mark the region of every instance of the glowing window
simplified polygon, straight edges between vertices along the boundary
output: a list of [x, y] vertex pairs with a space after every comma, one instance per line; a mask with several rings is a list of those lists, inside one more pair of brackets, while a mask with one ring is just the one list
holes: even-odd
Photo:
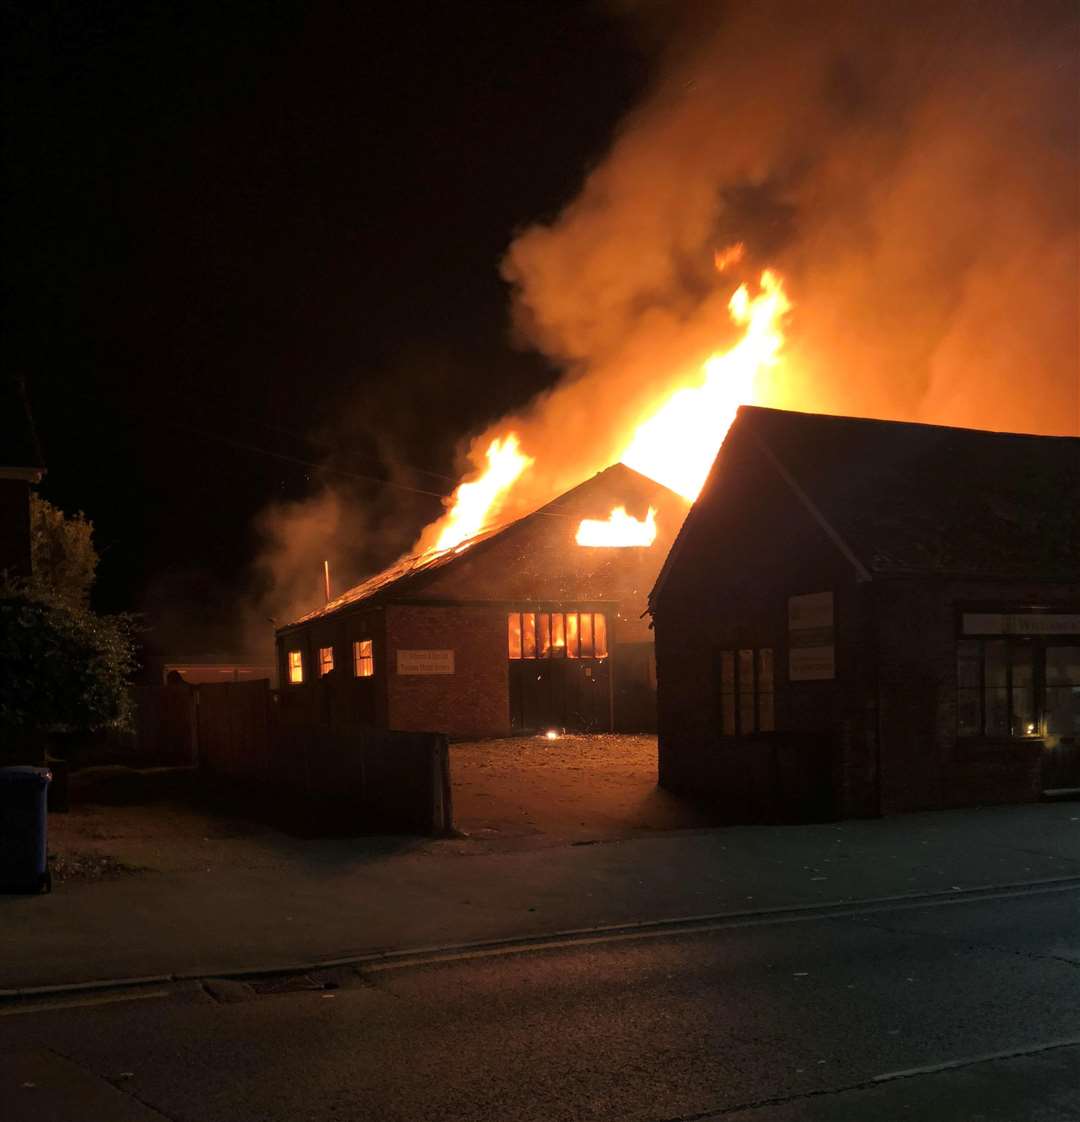
[[591, 658], [604, 659], [609, 657], [608, 637], [606, 617], [602, 613], [516, 612], [508, 614], [507, 621], [508, 656], [511, 660], [541, 658]]
[[334, 656], [332, 647], [323, 647], [319, 649], [319, 676], [321, 677], [331, 672], [334, 668]]
[[519, 659], [523, 658], [522, 649], [522, 637], [521, 614], [516, 612], [508, 614], [508, 654], [510, 659]]
[[367, 639], [352, 642], [353, 654], [353, 668], [355, 677], [359, 678], [374, 677], [373, 640]]
[[288, 679], [291, 684], [299, 684], [303, 682], [303, 667], [302, 652], [299, 650], [293, 650], [288, 652]]

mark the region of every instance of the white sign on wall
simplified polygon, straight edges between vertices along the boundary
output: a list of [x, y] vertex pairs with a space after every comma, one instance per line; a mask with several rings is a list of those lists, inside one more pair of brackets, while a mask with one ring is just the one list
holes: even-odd
[[790, 681], [832, 680], [835, 676], [834, 613], [833, 593], [829, 591], [788, 597], [788, 673]]
[[397, 652], [397, 674], [402, 675], [451, 675], [455, 673], [454, 650], [399, 650]]

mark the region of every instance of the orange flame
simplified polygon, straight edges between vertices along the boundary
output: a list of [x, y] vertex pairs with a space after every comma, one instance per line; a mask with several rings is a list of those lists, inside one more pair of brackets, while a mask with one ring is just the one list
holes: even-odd
[[638, 426], [620, 460], [628, 466], [663, 484], [692, 501], [697, 497], [739, 406], [754, 401], [758, 374], [778, 363], [784, 340], [782, 324], [791, 307], [779, 275], [768, 269], [761, 274], [759, 294], [752, 299], [745, 283], [734, 292], [728, 304], [731, 321], [745, 328], [742, 338], [727, 351], [714, 353], [702, 364], [703, 379], [699, 385], [676, 390]]
[[485, 453], [488, 466], [478, 478], [460, 484], [453, 493], [452, 504], [444, 517], [444, 524], [433, 550], [442, 551], [452, 549], [489, 527], [497, 515], [501, 501], [520, 475], [533, 463], [533, 459], [521, 451], [518, 436], [512, 432], [501, 438], [494, 438]]
[[616, 506], [607, 520], [583, 519], [579, 525], [575, 540], [578, 545], [592, 547], [649, 547], [657, 536], [656, 510], [649, 506], [645, 519], [639, 520], [628, 514], [624, 506]]

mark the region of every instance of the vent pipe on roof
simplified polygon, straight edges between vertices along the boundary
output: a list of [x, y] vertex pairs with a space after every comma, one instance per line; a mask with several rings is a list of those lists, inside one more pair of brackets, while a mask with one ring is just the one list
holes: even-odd
[[328, 604], [331, 598], [330, 578], [329, 565], [328, 560], [324, 560], [323, 565], [324, 588], [325, 596], [325, 600]]

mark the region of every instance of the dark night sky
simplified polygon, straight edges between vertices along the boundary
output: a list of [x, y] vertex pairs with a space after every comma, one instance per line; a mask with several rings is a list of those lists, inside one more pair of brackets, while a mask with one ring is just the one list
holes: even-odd
[[[271, 500], [303, 497], [317, 488], [320, 472], [203, 436], [217, 433], [240, 444], [378, 477], [389, 474], [389, 458], [447, 476], [457, 439], [534, 394], [555, 376], [539, 358], [513, 349], [508, 338], [507, 292], [497, 266], [515, 228], [553, 213], [571, 197], [647, 80], [647, 63], [626, 31], [600, 4], [514, 3], [355, 5], [95, 3], [69, 1], [8, 8], [5, 368], [25, 374], [49, 470], [43, 493], [67, 509], [84, 509], [96, 522], [103, 559], [97, 598], [102, 609], [153, 607], [161, 587], [179, 587], [211, 614], [245, 583], [253, 554], [252, 517]], [[373, 505], [398, 502], [417, 525], [440, 510], [435, 499], [356, 484]], [[449, 490], [446, 478], [413, 473], [419, 489]]]

